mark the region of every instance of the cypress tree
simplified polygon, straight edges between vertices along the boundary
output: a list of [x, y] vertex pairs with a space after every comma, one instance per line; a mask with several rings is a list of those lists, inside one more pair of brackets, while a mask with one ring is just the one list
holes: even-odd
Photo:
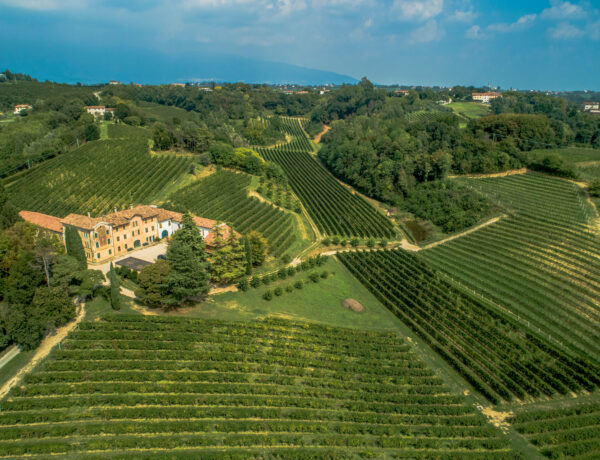
[[244, 236], [244, 241], [246, 257], [246, 275], [251, 275], [253, 262], [252, 249], [250, 242], [247, 236], [245, 238]]
[[110, 282], [110, 295], [111, 307], [115, 310], [121, 310], [121, 303], [120, 284], [116, 273], [113, 266], [112, 261], [110, 264], [110, 269], [108, 273], [108, 278]]
[[83, 270], [87, 268], [87, 263], [85, 253], [81, 239], [76, 227], [66, 226], [65, 229], [65, 241], [66, 251], [68, 255], [74, 257], [79, 263]]

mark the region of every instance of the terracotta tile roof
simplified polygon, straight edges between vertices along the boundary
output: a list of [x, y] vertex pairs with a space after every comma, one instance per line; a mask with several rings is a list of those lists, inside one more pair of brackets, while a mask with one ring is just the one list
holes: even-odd
[[26, 221], [38, 226], [58, 233], [62, 233], [63, 229], [60, 218], [36, 212], [21, 210], [18, 215]]
[[102, 219], [98, 218], [94, 218], [82, 215], [72, 213], [68, 215], [63, 219], [59, 221], [64, 224], [73, 226], [87, 230], [92, 230], [96, 224], [102, 222]]
[[105, 109], [105, 106], [85, 106], [86, 109]]
[[217, 221], [201, 217], [194, 216], [194, 221], [196, 225], [204, 228], [211, 229], [217, 224]]

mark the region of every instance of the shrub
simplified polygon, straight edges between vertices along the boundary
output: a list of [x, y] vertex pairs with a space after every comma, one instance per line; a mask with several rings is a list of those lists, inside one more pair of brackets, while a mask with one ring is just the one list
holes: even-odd
[[294, 283], [294, 287], [297, 289], [302, 289], [304, 284], [302, 280], [299, 280]]
[[238, 289], [245, 292], [246, 291], [249, 289], [249, 283], [247, 278], [242, 278], [239, 282], [237, 288], [238, 286]]
[[282, 268], [278, 271], [278, 275], [277, 273], [279, 279], [285, 279], [287, 276], [287, 270], [286, 268]]
[[251, 279], [250, 284], [250, 286], [254, 288], [255, 288], [259, 287], [261, 283], [261, 279], [259, 277], [255, 276]]
[[276, 287], [274, 290], [275, 297], [276, 296], [281, 296], [283, 293], [283, 289], [280, 287]]
[[317, 283], [319, 282], [319, 274], [315, 272], [313, 272], [309, 274], [309, 278], [312, 282]]
[[262, 283], [265, 285], [269, 285], [271, 283], [271, 279], [270, 276], [264, 276], [262, 279]]
[[329, 272], [327, 270], [323, 270], [325, 271], [321, 272], [320, 277], [324, 279], [325, 279], [329, 276]]
[[353, 237], [350, 241], [351, 246], [356, 247], [360, 244], [360, 242], [359, 238], [355, 237]]
[[331, 240], [327, 237], [322, 240], [322, 245], [327, 246], [331, 244]]
[[376, 243], [374, 238], [372, 237], [370, 238], [369, 238], [367, 242], [367, 246], [370, 248], [374, 248], [374, 247]]
[[270, 281], [273, 282], [277, 281], [278, 279], [278, 275], [275, 273], [274, 273], [270, 275]]
[[346, 239], [342, 239], [340, 242], [340, 244], [343, 248], [344, 247], [347, 245], [347, 241]]
[[264, 292], [263, 296], [262, 296], [264, 300], [270, 301], [273, 297], [273, 292], [272, 290], [268, 290]]
[[296, 272], [296, 271], [295, 267], [288, 267], [287, 272], [288, 277], [294, 276]]
[[340, 240], [340, 237], [338, 235], [334, 235], [331, 239], [332, 244], [336, 245], [339, 244]]
[[291, 256], [288, 254], [284, 254], [281, 259], [283, 263], [287, 265], [288, 264], [291, 262]]
[[294, 287], [292, 284], [288, 284], [285, 289], [288, 293], [293, 291]]
[[388, 240], [386, 239], [381, 239], [379, 242], [379, 246], [383, 248], [387, 247], [388, 244]]

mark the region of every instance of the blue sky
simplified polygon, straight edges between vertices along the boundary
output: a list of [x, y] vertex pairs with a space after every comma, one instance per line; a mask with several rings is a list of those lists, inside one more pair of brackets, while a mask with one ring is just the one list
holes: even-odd
[[[36, 77], [76, 74], [78, 67], [86, 69], [84, 77], [109, 60], [124, 69], [131, 68], [137, 59], [146, 72], [155, 56], [160, 56], [155, 65], [175, 67], [176, 79], [200, 79], [213, 77], [197, 67], [181, 66], [181, 60], [207, 62], [220, 56], [222, 65], [235, 66], [235, 57], [248, 58], [244, 69], [254, 60], [281, 62], [311, 68], [332, 71], [358, 78], [365, 75], [377, 83], [440, 85], [468, 84], [541, 89], [600, 89], [600, 1], [524, 0], [490, 1], [486, 0], [245, 0], [0, 0], [0, 65], [18, 71], [34, 71]], [[239, 80], [246, 80], [240, 65]], [[225, 65], [223, 55], [232, 59]]]

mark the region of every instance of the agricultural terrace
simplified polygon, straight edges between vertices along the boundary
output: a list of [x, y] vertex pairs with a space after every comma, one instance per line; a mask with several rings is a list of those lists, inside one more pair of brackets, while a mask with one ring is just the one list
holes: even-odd
[[589, 459], [600, 458], [600, 402], [589, 402], [573, 404], [568, 407], [554, 408], [531, 409], [526, 407], [517, 410], [517, 415], [509, 420], [519, 433], [524, 436], [527, 440], [538, 448], [543, 455], [549, 458], [584, 458]]
[[108, 136], [111, 139], [135, 139], [140, 138], [149, 139], [152, 135], [152, 131], [146, 128], [133, 126], [122, 123], [117, 124], [111, 123], [107, 124]]
[[417, 358], [395, 333], [358, 331], [277, 320], [244, 323], [120, 315], [81, 324], [46, 361], [3, 401], [0, 416], [0, 449], [4, 458], [63, 454], [83, 458], [149, 458], [167, 455], [171, 458], [346, 458], [350, 457], [431, 458], [514, 458], [507, 445], [507, 439], [460, 396], [451, 394], [440, 379]]
[[445, 106], [446, 107], [452, 109], [453, 112], [463, 119], [466, 120], [474, 119], [491, 114], [490, 106], [484, 104], [473, 102], [453, 102]]
[[401, 250], [385, 250], [381, 251], [341, 253], [337, 255], [356, 277], [387, 307], [436, 351], [468, 381], [471, 385], [493, 403], [515, 398], [522, 399], [596, 389], [600, 384], [600, 367], [582, 358], [571, 356], [539, 335], [526, 330], [506, 315], [483, 303], [458, 291], [416, 256]]
[[21, 175], [6, 187], [11, 200], [17, 208], [63, 217], [70, 213], [101, 215], [114, 209], [140, 203], [149, 203], [167, 187], [180, 180], [188, 172], [191, 159], [183, 157], [150, 155], [146, 139], [133, 139], [129, 140], [111, 140], [90, 142], [78, 149], [44, 162]]
[[256, 148], [266, 160], [275, 162], [281, 166], [288, 177], [292, 188], [321, 232], [330, 235], [369, 237], [393, 237], [395, 233], [393, 224], [369, 203], [357, 194], [353, 193], [342, 185], [320, 164], [311, 155], [312, 147], [298, 119], [283, 118], [285, 131], [293, 136], [290, 143], [271, 148]]
[[505, 207], [510, 215], [495, 224], [421, 253], [428, 262], [462, 284], [511, 311], [521, 322], [561, 345], [575, 356], [591, 360], [596, 364], [600, 362], [600, 311], [597, 306], [600, 295], [600, 245], [598, 221], [594, 219], [595, 211], [580, 188], [568, 181], [536, 174], [525, 174], [499, 178], [469, 179], [468, 183]]
[[197, 215], [208, 218], [232, 223], [236, 230], [242, 233], [246, 233], [253, 230], [260, 232], [268, 241], [270, 253], [275, 256], [279, 256], [285, 253], [296, 241], [299, 237], [296, 228], [296, 219], [292, 214], [281, 210], [272, 205], [260, 201], [256, 198], [248, 196], [247, 189], [252, 181], [248, 174], [222, 170], [181, 189], [169, 197], [165, 207], [181, 212], [189, 211]]
[[564, 147], [566, 148], [543, 149], [539, 149], [531, 150], [528, 154], [535, 158], [543, 158], [551, 154], [556, 154], [565, 161], [571, 163], [583, 163], [600, 161], [600, 149], [585, 148], [579, 147]]

